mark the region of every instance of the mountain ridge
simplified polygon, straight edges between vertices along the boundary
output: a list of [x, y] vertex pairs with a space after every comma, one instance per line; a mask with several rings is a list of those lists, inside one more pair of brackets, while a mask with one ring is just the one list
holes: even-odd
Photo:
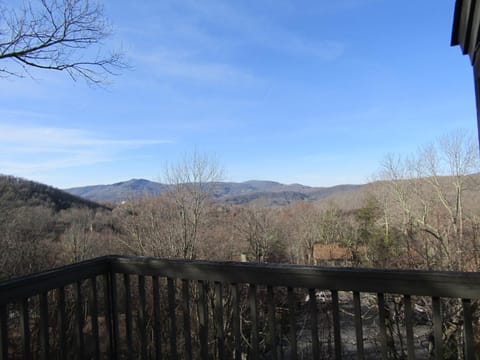
[[[345, 184], [328, 187], [313, 187], [300, 184], [283, 184], [278, 182], [266, 180], [249, 180], [244, 182], [217, 182], [213, 183], [214, 190], [212, 195], [217, 201], [234, 204], [243, 204], [258, 201], [262, 201], [274, 205], [285, 205], [298, 200], [313, 201], [319, 200], [337, 192], [344, 192], [354, 190], [364, 185]], [[143, 196], [158, 196], [168, 190], [171, 185], [165, 184], [144, 179], [136, 179], [132, 179], [111, 184], [103, 185], [93, 185], [80, 187], [68, 188], [63, 190], [74, 195], [93, 201], [112, 202], [119, 202], [139, 198]]]

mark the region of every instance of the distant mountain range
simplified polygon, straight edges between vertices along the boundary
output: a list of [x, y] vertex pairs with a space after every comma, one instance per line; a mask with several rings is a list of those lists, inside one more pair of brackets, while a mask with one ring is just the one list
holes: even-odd
[[[244, 182], [220, 182], [214, 183], [214, 191], [213, 196], [219, 202], [235, 204], [244, 204], [254, 202], [261, 202], [267, 205], [286, 205], [297, 200], [316, 201], [337, 193], [341, 193], [353, 191], [364, 185], [340, 185], [329, 187], [311, 187], [298, 184], [285, 185], [277, 182], [252, 180]], [[65, 189], [66, 192], [92, 201], [111, 202], [119, 202], [131, 199], [139, 198], [145, 196], [158, 196], [167, 190], [170, 185], [164, 184], [143, 179], [132, 179], [127, 181], [115, 183], [110, 185], [97, 185]]]

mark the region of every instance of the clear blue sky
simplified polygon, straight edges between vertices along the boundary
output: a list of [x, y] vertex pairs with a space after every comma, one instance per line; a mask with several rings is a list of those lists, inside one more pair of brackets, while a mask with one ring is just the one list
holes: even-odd
[[0, 173], [20, 176], [63, 188], [90, 184], [109, 183], [135, 178], [160, 179], [165, 162], [173, 162], [194, 150], [217, 156], [227, 171], [225, 180], [239, 181], [261, 179], [318, 186], [367, 182], [386, 153], [412, 153], [420, 146], [456, 129], [476, 132], [475, 105], [471, 65], [458, 49], [449, 47], [455, 0], [404, 1], [400, 0], [255, 0], [249, 1], [105, 0], [105, 10], [115, 30], [107, 46], [123, 48], [133, 69], [114, 79], [107, 89], [93, 89], [81, 82], [73, 83], [66, 74], [34, 72], [35, 79], [0, 78]]

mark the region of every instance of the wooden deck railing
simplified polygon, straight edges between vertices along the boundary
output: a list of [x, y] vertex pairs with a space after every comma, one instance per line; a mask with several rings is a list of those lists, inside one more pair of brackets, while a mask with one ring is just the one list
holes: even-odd
[[475, 359], [478, 334], [478, 312], [476, 299], [480, 298], [480, 273], [462, 273], [332, 268], [304, 266], [158, 259], [138, 257], [107, 256], [0, 283], [0, 359], [67, 359], [139, 358], [148, 359], [242, 359], [246, 353], [251, 359], [344, 358], [392, 358], [406, 356], [410, 359], [429, 358], [442, 359], [448, 357]]

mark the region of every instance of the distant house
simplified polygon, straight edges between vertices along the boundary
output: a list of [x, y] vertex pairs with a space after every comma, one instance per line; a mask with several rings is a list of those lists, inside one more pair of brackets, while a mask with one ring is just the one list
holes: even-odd
[[316, 265], [351, 265], [358, 261], [359, 255], [364, 255], [366, 250], [364, 246], [358, 247], [356, 252], [349, 248], [343, 247], [337, 244], [328, 244], [316, 243], [313, 247], [313, 257]]

